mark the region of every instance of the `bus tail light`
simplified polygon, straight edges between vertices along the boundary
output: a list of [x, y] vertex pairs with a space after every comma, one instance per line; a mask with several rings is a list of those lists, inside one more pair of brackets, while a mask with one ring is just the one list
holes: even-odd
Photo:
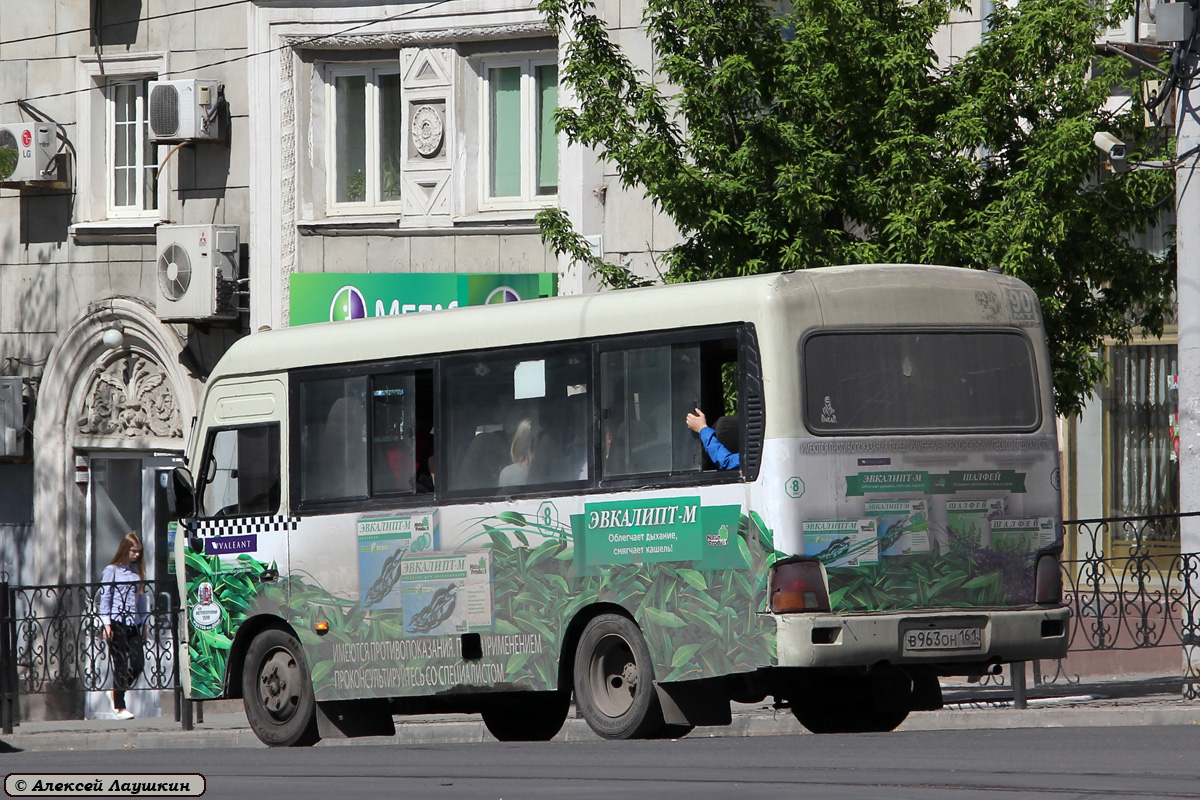
[[773, 613], [818, 612], [827, 612], [831, 611], [824, 566], [819, 561], [797, 557], [793, 557], [776, 563], [772, 569], [770, 584], [771, 609]]
[[1037, 560], [1035, 576], [1035, 602], [1040, 605], [1057, 605], [1062, 603], [1063, 595], [1063, 579], [1059, 560], [1057, 554], [1043, 554]]

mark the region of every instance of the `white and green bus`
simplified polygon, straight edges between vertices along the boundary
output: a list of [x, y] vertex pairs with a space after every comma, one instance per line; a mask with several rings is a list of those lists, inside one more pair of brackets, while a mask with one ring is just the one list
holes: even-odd
[[[186, 534], [175, 543], [185, 615], [181, 664], [187, 698], [243, 698], [250, 725], [267, 745], [309, 744], [321, 737], [391, 734], [394, 714], [476, 711], [499, 739], [550, 739], [561, 729], [572, 699], [591, 728], [607, 739], [658, 736], [731, 721], [731, 702], [775, 701], [816, 732], [891, 730], [912, 711], [941, 707], [940, 677], [989, 675], [1008, 662], [1062, 657], [1068, 641], [1058, 562], [1062, 536], [1056, 432], [1046, 345], [1037, 299], [1027, 285], [996, 273], [928, 266], [867, 264], [265, 331], [235, 343], [208, 379], [188, 458], [176, 481]], [[738, 463], [719, 470], [684, 417], [699, 406]]]

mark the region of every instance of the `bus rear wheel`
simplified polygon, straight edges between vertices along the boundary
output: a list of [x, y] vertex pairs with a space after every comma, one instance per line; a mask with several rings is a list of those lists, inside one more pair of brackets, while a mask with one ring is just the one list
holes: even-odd
[[242, 674], [243, 703], [249, 724], [261, 741], [269, 746], [310, 746], [319, 741], [315, 697], [310, 674], [300, 643], [289, 633], [276, 629], [269, 629], [255, 636], [247, 652]]
[[566, 719], [570, 704], [570, 693], [565, 692], [530, 692], [514, 695], [512, 699], [499, 700], [484, 706], [481, 710], [484, 723], [490, 733], [499, 741], [548, 741], [558, 734]]
[[663, 726], [663, 719], [654, 684], [654, 675], [649, 650], [636, 623], [626, 617], [615, 614], [602, 614], [587, 622], [576, 649], [574, 684], [576, 704], [587, 723], [597, 735], [607, 739], [647, 738], [656, 735]]

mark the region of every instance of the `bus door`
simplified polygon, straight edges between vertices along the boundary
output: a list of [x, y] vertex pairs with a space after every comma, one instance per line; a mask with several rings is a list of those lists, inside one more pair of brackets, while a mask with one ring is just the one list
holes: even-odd
[[200, 464], [191, 465], [196, 478], [198, 498], [196, 520], [187, 557], [184, 582], [191, 646], [207, 656], [200, 665], [193, 665], [192, 683], [194, 696], [219, 696], [228, 646], [242, 620], [255, 613], [272, 612], [287, 601], [285, 583], [279, 580], [280, 571], [287, 568], [291, 520], [281, 499], [286, 496], [283, 475], [286, 441], [282, 431], [286, 397], [283, 383], [277, 379], [226, 383], [211, 391], [205, 409], [205, 435]]

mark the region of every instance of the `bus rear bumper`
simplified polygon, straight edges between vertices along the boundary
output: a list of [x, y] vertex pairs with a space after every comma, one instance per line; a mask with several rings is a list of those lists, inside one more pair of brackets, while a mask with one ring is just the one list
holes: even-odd
[[882, 663], [929, 666], [953, 675], [952, 664], [994, 664], [1065, 657], [1068, 644], [1069, 608], [1059, 607], [977, 611], [952, 611], [849, 615], [795, 613], [775, 615], [778, 627], [778, 666], [827, 668], [856, 667]]

